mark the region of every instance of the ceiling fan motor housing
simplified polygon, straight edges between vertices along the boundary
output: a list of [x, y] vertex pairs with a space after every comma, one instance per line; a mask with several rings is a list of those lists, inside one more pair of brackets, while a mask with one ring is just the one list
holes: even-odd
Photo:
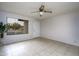
[[44, 10], [44, 5], [40, 5], [42, 6], [39, 8], [40, 13], [41, 12], [45, 11]]

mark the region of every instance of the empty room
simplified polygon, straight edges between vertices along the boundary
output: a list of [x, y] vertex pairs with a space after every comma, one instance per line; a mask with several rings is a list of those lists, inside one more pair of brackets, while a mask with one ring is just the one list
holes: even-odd
[[79, 2], [0, 2], [0, 56], [79, 56]]

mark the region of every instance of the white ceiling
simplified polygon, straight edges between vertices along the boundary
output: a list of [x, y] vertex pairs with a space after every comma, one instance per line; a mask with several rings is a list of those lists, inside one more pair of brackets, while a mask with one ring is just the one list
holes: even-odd
[[[32, 17], [38, 19], [44, 19], [49, 18], [53, 16], [61, 14], [66, 13], [73, 11], [79, 10], [79, 3], [77, 2], [72, 2], [74, 3], [70, 2], [45, 2], [47, 3], [41, 2], [0, 2], [0, 10], [1, 10], [14, 13], [20, 14], [25, 16]], [[46, 13], [41, 17], [40, 18], [39, 13], [32, 13], [30, 12], [37, 11], [41, 4], [45, 4], [47, 8], [53, 11], [53, 13], [51, 14]]]

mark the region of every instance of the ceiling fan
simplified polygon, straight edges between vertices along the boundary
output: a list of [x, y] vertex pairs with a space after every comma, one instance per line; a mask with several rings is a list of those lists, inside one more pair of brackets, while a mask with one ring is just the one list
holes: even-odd
[[31, 13], [34, 13], [39, 12], [40, 16], [43, 16], [43, 13], [52, 13], [52, 11], [46, 10], [45, 5], [41, 5], [39, 9], [37, 9], [39, 10]]

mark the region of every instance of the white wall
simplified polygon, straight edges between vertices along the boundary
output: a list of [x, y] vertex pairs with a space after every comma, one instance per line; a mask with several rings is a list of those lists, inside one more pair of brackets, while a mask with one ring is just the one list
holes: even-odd
[[25, 34], [15, 35], [6, 35], [5, 33], [5, 37], [2, 39], [1, 40], [2, 44], [7, 44], [16, 42], [30, 39], [37, 37], [41, 36], [40, 35], [40, 24], [39, 20], [34, 20], [36, 19], [26, 17], [16, 14], [5, 12], [0, 11], [0, 21], [4, 22], [5, 24], [7, 20], [6, 21], [6, 17], [10, 17], [14, 18], [21, 19], [29, 20], [29, 26], [28, 24], [29, 29], [28, 27], [29, 34]]
[[[74, 14], [73, 13], [71, 14], [66, 14], [54, 17], [53, 17], [50, 19], [41, 20], [41, 22], [38, 20], [32, 19], [34, 18], [29, 18], [19, 15], [11, 13], [4, 12], [0, 12], [0, 21], [4, 22], [5, 24], [6, 22], [6, 17], [19, 18], [27, 20], [29, 20], [29, 34], [17, 35], [10, 35], [12, 36], [5, 35], [5, 36], [2, 40], [1, 38], [1, 42], [4, 44], [7, 44], [20, 41], [31, 39], [37, 37], [39, 37], [41, 34], [41, 37], [44, 37], [49, 39], [56, 40], [62, 42], [64, 42], [70, 44], [79, 46], [79, 34], [78, 36], [79, 32], [78, 27], [79, 24], [77, 24], [77, 27], [74, 22], [75, 22], [76, 18]], [[78, 15], [76, 16], [79, 17]], [[78, 20], [79, 20], [78, 18], [77, 17]], [[77, 38], [76, 36], [77, 34]]]
[[[42, 37], [54, 40], [66, 43], [79, 46], [79, 38], [76, 38], [78, 37], [79, 37], [79, 36], [77, 33], [78, 36], [77, 37], [76, 37], [76, 33], [79, 32], [79, 30], [77, 31], [74, 29], [76, 29], [74, 25], [77, 24], [73, 22], [76, 20], [75, 17], [75, 13], [71, 13], [73, 14], [66, 14], [58, 16], [53, 17], [50, 19], [46, 19], [41, 21], [40, 23], [41, 29], [40, 27], [41, 31], [40, 29], [41, 35], [40, 33], [41, 37]], [[79, 24], [76, 25], [78, 25], [77, 28], [79, 27]], [[79, 17], [78, 14], [77, 16]], [[77, 18], [78, 19], [79, 21], [79, 18]], [[79, 23], [79, 22], [78, 21], [78, 23]]]

